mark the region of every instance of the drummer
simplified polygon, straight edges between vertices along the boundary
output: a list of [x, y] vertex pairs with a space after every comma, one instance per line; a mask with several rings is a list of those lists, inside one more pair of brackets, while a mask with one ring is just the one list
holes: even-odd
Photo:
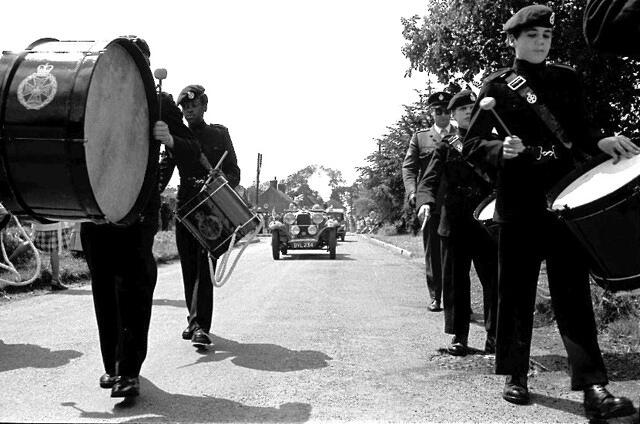
[[[180, 182], [177, 198], [178, 209], [196, 195], [202, 187], [202, 183], [227, 151], [220, 168], [233, 189], [240, 183], [240, 171], [232, 142], [227, 128], [217, 124], [207, 124], [203, 119], [208, 106], [208, 98], [202, 85], [187, 85], [177, 97], [177, 104], [181, 107], [189, 128], [199, 141], [202, 153], [198, 161], [176, 161], [174, 156], [170, 154], [164, 156], [161, 162], [161, 188], [164, 188], [170, 179], [176, 165], [180, 174]], [[212, 345], [210, 333], [213, 309], [213, 285], [208, 263], [206, 251], [184, 225], [176, 223], [176, 241], [181, 264], [186, 304], [188, 311], [187, 326], [182, 333], [182, 338], [198, 346]], [[213, 263], [215, 270], [215, 259]]]
[[[445, 333], [454, 335], [447, 351], [453, 356], [463, 356], [467, 353], [470, 322], [470, 269], [472, 261], [483, 288], [484, 306], [484, 322], [486, 331], [485, 354], [495, 354], [496, 307], [497, 257], [497, 245], [480, 223], [473, 218], [474, 208], [491, 193], [491, 183], [484, 173], [478, 172], [461, 157], [462, 140], [468, 129], [472, 110], [476, 97], [471, 90], [463, 90], [452, 97], [447, 106], [458, 125], [456, 135], [447, 135], [436, 145], [429, 164], [418, 182], [416, 193], [416, 204], [419, 209], [418, 216], [421, 220], [428, 219], [432, 213], [440, 218], [436, 225], [439, 236], [442, 255], [442, 272]], [[444, 190], [440, 211], [433, 211], [441, 186]]]
[[[494, 219], [499, 225], [499, 264], [496, 372], [507, 376], [502, 395], [505, 400], [519, 405], [530, 402], [527, 381], [536, 287], [542, 259], [546, 261], [548, 278], [554, 314], [568, 355], [571, 373], [571, 389], [584, 391], [584, 411], [589, 418], [604, 419], [629, 415], [635, 411], [630, 399], [612, 396], [605, 388], [608, 380], [598, 343], [590, 292], [586, 255], [579, 243], [559, 220], [547, 210], [545, 194], [586, 155], [603, 151], [618, 160], [638, 154], [640, 150], [625, 136], [604, 136], [591, 127], [585, 111], [584, 96], [577, 72], [569, 66], [547, 63], [556, 17], [552, 9], [543, 5], [531, 5], [521, 9], [504, 24], [508, 44], [515, 53], [514, 65], [491, 74], [484, 82], [479, 98], [492, 97], [496, 100], [494, 111], [479, 108], [480, 104], [491, 106], [491, 102], [477, 102], [474, 108], [474, 117], [465, 139], [463, 152], [466, 158], [491, 172], [497, 172], [497, 195]], [[500, 135], [491, 134], [494, 127]]]

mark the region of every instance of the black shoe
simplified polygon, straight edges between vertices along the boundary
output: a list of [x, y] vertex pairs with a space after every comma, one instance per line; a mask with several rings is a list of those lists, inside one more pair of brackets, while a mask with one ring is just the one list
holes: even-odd
[[448, 353], [454, 356], [465, 356], [467, 353], [467, 339], [456, 335], [453, 338], [450, 344], [447, 349]]
[[182, 331], [182, 339], [187, 340], [191, 340], [195, 329], [189, 326]]
[[493, 336], [487, 335], [487, 338], [486, 338], [484, 350], [485, 354], [495, 354], [496, 352], [496, 340], [495, 336]]
[[113, 376], [107, 373], [106, 373], [101, 376], [99, 380], [99, 384], [101, 388], [112, 388], [114, 385], [116, 381], [116, 376]]
[[513, 375], [511, 376], [507, 376], [502, 396], [505, 400], [512, 403], [521, 405], [528, 404], [530, 399], [527, 384], [527, 375]]
[[112, 388], [111, 397], [115, 398], [124, 397], [132, 397], [139, 396], [139, 378], [135, 377], [117, 376], [116, 381]]
[[54, 283], [52, 282], [50, 287], [51, 291], [60, 291], [67, 290], [68, 288], [68, 287], [59, 282]]
[[210, 337], [208, 333], [202, 329], [198, 328], [194, 332], [191, 340], [192, 344], [201, 347], [207, 346], [212, 344], [211, 338]]
[[622, 397], [614, 397], [603, 385], [593, 385], [584, 390], [584, 406], [586, 417], [590, 419], [607, 419], [619, 417], [623, 417], [635, 414], [635, 409], [632, 403], [628, 398]]
[[442, 310], [440, 303], [438, 300], [432, 300], [431, 304], [428, 307], [429, 311], [434, 312], [438, 312]]

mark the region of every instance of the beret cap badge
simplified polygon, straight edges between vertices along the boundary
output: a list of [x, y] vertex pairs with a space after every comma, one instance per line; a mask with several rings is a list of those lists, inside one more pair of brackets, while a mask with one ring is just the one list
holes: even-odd
[[192, 91], [188, 91], [187, 93], [187, 97], [189, 100], [193, 100], [195, 97], [195, 93]]
[[555, 23], [555, 11], [553, 14], [552, 12], [549, 18], [549, 23], [552, 25], [556, 24]]

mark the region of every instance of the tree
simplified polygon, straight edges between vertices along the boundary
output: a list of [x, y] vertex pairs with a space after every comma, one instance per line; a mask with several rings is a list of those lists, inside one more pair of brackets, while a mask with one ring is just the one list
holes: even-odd
[[[412, 71], [427, 72], [436, 75], [440, 83], [480, 82], [479, 76], [509, 65], [512, 57], [501, 33], [503, 24], [517, 10], [534, 2], [523, 0], [497, 1], [489, 0], [427, 0], [429, 12], [422, 18], [416, 16], [401, 19], [404, 27], [403, 35], [408, 42], [402, 50], [411, 63], [406, 75], [411, 75]], [[640, 62], [633, 59], [602, 54], [588, 48], [582, 36], [582, 20], [584, 0], [553, 0], [545, 2], [556, 12], [556, 25], [549, 60], [573, 66], [583, 77], [591, 121], [608, 135], [618, 130], [628, 135], [637, 135], [640, 131], [640, 98], [638, 89], [640, 81]]]

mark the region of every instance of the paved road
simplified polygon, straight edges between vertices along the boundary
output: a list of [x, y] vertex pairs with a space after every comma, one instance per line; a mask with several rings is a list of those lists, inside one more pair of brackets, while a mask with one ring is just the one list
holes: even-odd
[[[440, 352], [450, 338], [442, 333], [442, 315], [427, 312], [422, 270], [418, 261], [409, 259], [350, 235], [345, 243], [339, 243], [337, 260], [329, 260], [326, 253], [311, 251], [273, 262], [267, 238], [248, 248], [229, 284], [215, 292], [214, 328], [216, 351], [198, 352], [179, 336], [186, 323], [179, 264], [160, 267], [150, 334], [150, 351], [142, 371], [141, 396], [132, 406], [120, 403], [97, 385], [102, 371], [89, 285], [79, 286], [62, 293], [44, 295], [11, 302], [0, 307], [0, 388], [0, 421], [119, 422], [328, 422], [360, 421], [409, 422], [583, 422], [580, 393], [569, 392], [562, 357], [535, 347], [534, 356], [561, 364], [537, 375], [532, 382], [533, 406], [517, 407], [500, 400], [502, 378], [492, 374], [493, 358], [480, 353], [457, 359]], [[473, 324], [470, 345], [481, 349], [484, 342], [482, 327]], [[618, 391], [630, 396], [638, 390], [637, 382], [614, 383]]]

